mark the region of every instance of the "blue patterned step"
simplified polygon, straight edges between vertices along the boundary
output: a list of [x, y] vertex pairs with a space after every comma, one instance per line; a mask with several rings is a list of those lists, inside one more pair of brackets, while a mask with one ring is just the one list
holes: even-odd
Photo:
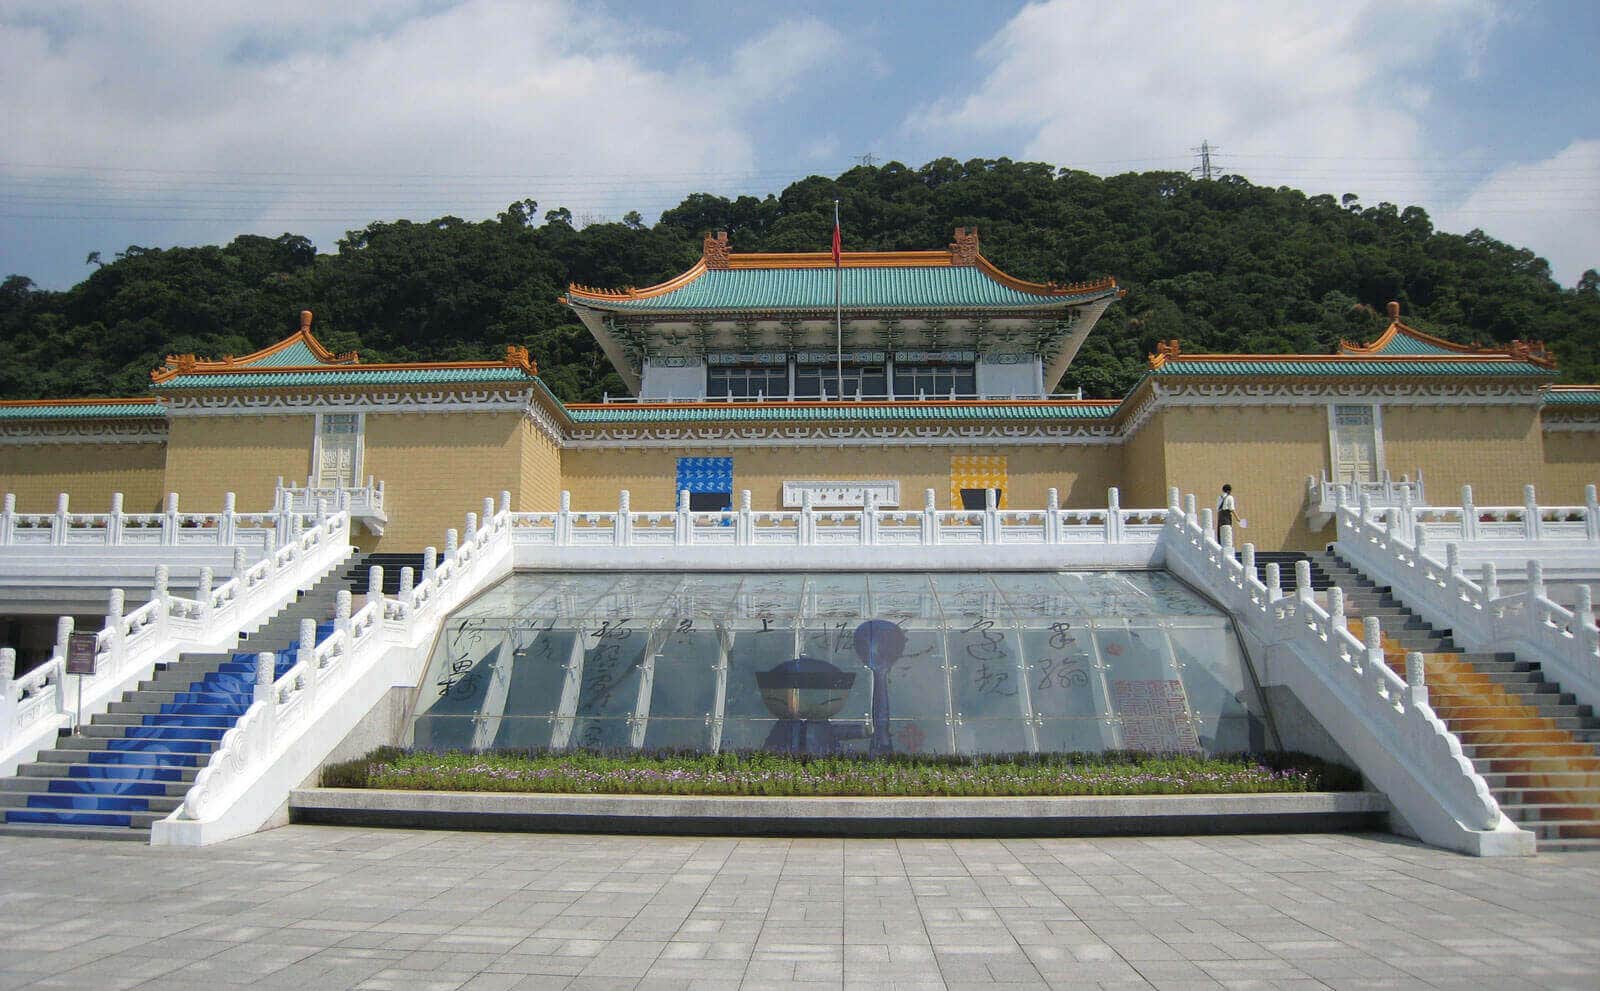
[[10, 823], [20, 823], [66, 825], [120, 826], [125, 827], [131, 826], [131, 816], [106, 813], [50, 811], [38, 810], [8, 810], [5, 814], [5, 822]]
[[47, 791], [51, 793], [116, 795], [167, 796], [167, 784], [160, 781], [143, 781], [112, 778], [76, 778], [50, 780]]
[[122, 739], [135, 740], [197, 741], [201, 740], [220, 741], [228, 728], [203, 728], [184, 725], [170, 726], [161, 726], [126, 726]]
[[184, 726], [204, 728], [230, 728], [237, 720], [237, 714], [222, 715], [200, 714], [185, 712], [172, 713], [150, 714], [143, 716], [141, 726]]
[[145, 752], [155, 754], [209, 755], [213, 750], [211, 743], [205, 741], [187, 740], [108, 738], [105, 742], [105, 751], [124, 752]]
[[163, 712], [170, 705], [190, 705], [236, 707], [240, 713], [246, 710], [253, 701], [253, 693], [227, 693], [202, 691], [173, 692], [173, 703], [163, 703]]
[[161, 782], [183, 782], [182, 771], [177, 767], [166, 767], [142, 765], [104, 764], [77, 764], [68, 766], [67, 774], [70, 778], [81, 779], [139, 780]]
[[147, 751], [125, 751], [92, 751], [88, 755], [89, 763], [97, 765], [142, 765], [160, 767], [199, 767], [199, 758], [196, 754]]
[[27, 807], [31, 809], [56, 809], [90, 811], [149, 811], [149, 800], [144, 798], [86, 794], [82, 795], [66, 794], [35, 793], [28, 796]]

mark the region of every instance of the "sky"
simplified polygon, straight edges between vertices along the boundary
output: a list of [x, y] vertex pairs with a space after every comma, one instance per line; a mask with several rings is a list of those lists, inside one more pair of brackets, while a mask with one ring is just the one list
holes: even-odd
[[306, 235], [327, 252], [345, 232], [381, 219], [489, 218], [524, 197], [592, 223], [637, 210], [649, 221], [690, 192], [767, 194], [806, 174], [835, 175], [857, 163], [1003, 156], [1102, 173], [1196, 168], [1201, 142], [1214, 146], [1213, 169], [1263, 184], [1426, 208], [1440, 230], [1477, 229], [1546, 257], [1563, 286], [1600, 264], [1600, 5], [1589, 0], [1530, 4], [1479, 0], [1344, 0], [1338, 3], [1122, 0], [906, 0], [902, 2], [526, 0], [278, 0], [274, 4], [161, 0], [0, 0], [0, 274], [23, 273], [44, 288], [65, 288], [88, 275], [90, 252], [224, 242], [241, 233]]

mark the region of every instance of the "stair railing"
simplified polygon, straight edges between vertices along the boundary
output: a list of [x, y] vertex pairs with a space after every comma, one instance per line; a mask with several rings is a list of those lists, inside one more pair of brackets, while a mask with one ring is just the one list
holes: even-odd
[[1408, 684], [1384, 660], [1380, 622], [1373, 616], [1365, 620], [1362, 640], [1350, 633], [1341, 590], [1330, 590], [1327, 610], [1315, 601], [1308, 561], [1297, 562], [1293, 592], [1284, 595], [1276, 564], [1267, 566], [1268, 581], [1257, 579], [1254, 546], [1247, 543], [1236, 555], [1230, 526], [1223, 528], [1219, 543], [1209, 508], [1197, 512], [1195, 495], [1180, 496], [1176, 488], [1170, 491], [1164, 546], [1168, 569], [1214, 595], [1243, 627], [1248, 639], [1265, 648], [1265, 673], [1289, 686], [1426, 842], [1472, 852], [1531, 852], [1531, 837], [1505, 819], [1484, 780], [1462, 753], [1460, 743], [1428, 705], [1420, 664]]
[[[1345, 503], [1338, 508], [1338, 552], [1377, 583], [1391, 587], [1393, 594], [1435, 627], [1451, 630], [1455, 642], [1475, 651], [1516, 650], [1523, 659], [1540, 663], [1542, 671], [1587, 705], [1600, 705], [1600, 630], [1596, 627], [1591, 587], [1578, 586], [1574, 607], [1569, 609], [1547, 597], [1542, 561], [1531, 556], [1526, 562], [1526, 589], [1515, 594], [1500, 595], [1500, 573], [1492, 561], [1483, 563], [1478, 582], [1465, 574], [1460, 541], [1438, 541], [1435, 527], [1414, 522], [1421, 512], [1410, 515], [1371, 512], [1370, 507]], [[1561, 523], [1595, 532], [1600, 519], [1594, 484], [1586, 488], [1585, 520], [1562, 519]], [[1548, 539], [1554, 524], [1543, 521], [1541, 531], [1527, 528], [1546, 514], [1536, 506], [1515, 523], [1531, 540]], [[1481, 526], [1489, 510], [1473, 509], [1470, 487], [1463, 487], [1464, 518]], [[1581, 529], [1569, 538], [1579, 542], [1588, 539]]]
[[197, 646], [231, 642], [246, 625], [262, 618], [309, 580], [342, 559], [349, 551], [349, 515], [338, 513], [314, 520], [281, 547], [274, 547], [270, 533], [263, 558], [246, 568], [244, 548], [234, 548], [234, 576], [215, 588], [210, 568], [202, 569], [194, 598], [174, 594], [169, 587], [169, 570], [164, 564], [155, 568], [151, 600], [131, 611], [126, 611], [124, 590], [110, 589], [105, 624], [95, 635], [95, 662], [93, 675], [67, 675], [65, 666], [75, 622], [70, 616], [59, 619], [56, 642], [50, 659], [21, 678], [9, 681], [4, 702], [0, 702], [0, 773], [8, 773], [49, 744], [58, 729], [71, 726], [80, 708], [85, 716], [101, 711], [163, 658]]
[[[272, 679], [222, 741], [208, 765], [200, 771], [180, 807], [153, 829], [153, 842], [196, 846], [252, 832], [280, 805], [289, 790], [311, 774], [348, 727], [312, 747], [298, 745], [328, 717], [337, 713], [347, 722], [362, 716], [391, 685], [416, 682], [415, 661], [426, 662], [426, 650], [445, 615], [480, 589], [511, 571], [512, 553], [510, 494], [502, 491], [499, 502], [485, 498], [481, 514], [467, 513], [464, 539], [453, 529], [446, 533], [446, 557], [435, 565], [435, 549], [426, 549], [422, 580], [411, 587], [403, 570], [400, 596], [385, 595], [383, 567], [371, 567], [367, 595], [359, 610], [349, 591], [338, 592], [333, 633], [319, 644], [303, 625], [293, 665]], [[387, 671], [384, 660], [410, 666]]]

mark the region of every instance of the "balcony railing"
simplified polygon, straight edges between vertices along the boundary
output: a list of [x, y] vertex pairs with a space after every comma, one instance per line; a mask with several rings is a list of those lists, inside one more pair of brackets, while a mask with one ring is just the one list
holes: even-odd
[[369, 476], [365, 485], [347, 486], [317, 486], [309, 476], [304, 486], [289, 484], [280, 476], [277, 483], [274, 506], [275, 510], [306, 514], [316, 513], [320, 502], [327, 510], [342, 510], [348, 512], [353, 522], [359, 522], [375, 535], [381, 536], [388, 520], [384, 507], [384, 482]]
[[1306, 476], [1306, 517], [1311, 530], [1320, 530], [1331, 520], [1341, 502], [1340, 489], [1344, 490], [1343, 501], [1354, 504], [1365, 496], [1374, 507], [1382, 508], [1427, 505], [1422, 470], [1417, 468], [1414, 479], [1403, 474], [1397, 482], [1388, 471], [1380, 481], [1329, 481], [1326, 471], [1321, 472], [1320, 479], [1313, 476]]

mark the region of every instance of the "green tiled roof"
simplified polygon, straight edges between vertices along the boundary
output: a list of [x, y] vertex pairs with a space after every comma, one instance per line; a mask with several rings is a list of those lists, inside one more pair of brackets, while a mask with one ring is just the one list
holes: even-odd
[[363, 368], [359, 366], [331, 366], [326, 370], [279, 372], [252, 372], [180, 375], [151, 387], [158, 392], [176, 389], [209, 389], [360, 385], [411, 385], [445, 383], [480, 383], [525, 382], [532, 379], [520, 369], [507, 366], [481, 368], [426, 368], [403, 369]]
[[567, 410], [573, 421], [580, 424], [599, 424], [653, 422], [725, 421], [806, 422], [835, 421], [972, 420], [1052, 421], [1109, 419], [1119, 406], [1117, 401], [1089, 405], [989, 403], [957, 406], [926, 404], [894, 404], [863, 406], [841, 405], [836, 406], [716, 404], [688, 406], [633, 407], [624, 405]]
[[157, 403], [138, 403], [109, 400], [102, 402], [75, 404], [37, 404], [0, 406], [0, 419], [13, 420], [75, 419], [130, 418], [163, 418], [166, 413], [165, 407]]
[[1404, 333], [1396, 333], [1389, 341], [1380, 348], [1366, 354], [1370, 356], [1422, 355], [1453, 355], [1462, 353]]
[[1169, 360], [1152, 373], [1161, 376], [1195, 375], [1205, 376], [1505, 376], [1554, 377], [1555, 372], [1531, 362], [1515, 361], [1453, 361], [1448, 363], [1377, 358], [1356, 358], [1328, 361], [1302, 361], [1287, 357], [1282, 360], [1265, 358], [1242, 361], [1223, 361], [1184, 357], [1176, 360]]
[[1600, 406], [1600, 386], [1595, 386], [1576, 389], [1553, 390], [1545, 393], [1543, 401], [1544, 405], [1557, 406]]
[[[1037, 308], [1079, 302], [1116, 293], [1115, 288], [1097, 289], [1070, 296], [1043, 296], [1013, 289], [984, 275], [978, 268], [967, 266], [881, 266], [842, 269], [842, 307], [853, 310], [881, 309]], [[745, 269], [708, 271], [682, 287], [657, 296], [639, 299], [601, 300], [578, 295], [570, 297], [573, 303], [597, 309], [641, 312], [731, 310], [832, 310], [835, 305], [835, 271], [830, 268], [808, 269]]]
[[307, 343], [302, 340], [298, 340], [283, 350], [252, 362], [247, 366], [251, 368], [316, 366], [322, 363]]

